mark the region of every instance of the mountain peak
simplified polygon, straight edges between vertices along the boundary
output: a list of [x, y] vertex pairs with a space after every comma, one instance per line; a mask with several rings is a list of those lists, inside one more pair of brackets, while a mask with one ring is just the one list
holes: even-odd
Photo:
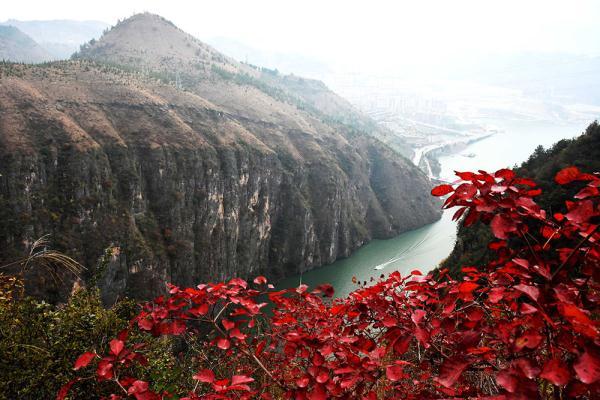
[[151, 27], [156, 26], [167, 26], [179, 30], [174, 23], [159, 15], [147, 12], [134, 14], [130, 17], [118, 22], [115, 28], [117, 27], [129, 25], [134, 24], [140, 24], [143, 26]]
[[109, 30], [98, 40], [87, 43], [75, 57], [157, 70], [178, 71], [210, 72], [211, 66], [215, 64], [225, 65], [227, 70], [237, 69], [237, 63], [179, 28], [166, 19], [158, 15], [149, 13], [140, 13], [121, 21]]

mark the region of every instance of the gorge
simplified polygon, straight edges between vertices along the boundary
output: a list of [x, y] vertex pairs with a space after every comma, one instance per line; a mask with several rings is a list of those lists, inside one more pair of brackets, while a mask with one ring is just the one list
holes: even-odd
[[[0, 64], [0, 260], [4, 263], [25, 255], [34, 239], [50, 233], [52, 245], [74, 257], [86, 267], [85, 279], [101, 274], [99, 285], [108, 304], [123, 294], [135, 297], [147, 297], [163, 291], [165, 280], [184, 286], [207, 280], [264, 274], [274, 279], [299, 273], [349, 255], [372, 238], [387, 238], [435, 221], [440, 217], [439, 203], [429, 196], [430, 182], [409, 160], [376, 139], [382, 129], [320, 83], [243, 64], [229, 59], [156, 15], [140, 14], [118, 24], [97, 40], [87, 45], [71, 60], [38, 65]], [[38, 271], [29, 271], [27, 279], [29, 293], [55, 300], [69, 295], [72, 278], [66, 275], [60, 285]], [[98, 271], [99, 261], [108, 248], [113, 248], [111, 261]]]
[[[440, 220], [415, 230], [410, 231], [390, 239], [373, 241], [362, 248], [349, 258], [286, 279], [281, 283], [281, 287], [295, 287], [301, 282], [313, 287], [326, 282], [334, 285], [336, 296], [344, 297], [358, 287], [358, 283], [370, 283], [379, 279], [382, 274], [387, 275], [397, 270], [404, 276], [415, 270], [426, 273], [439, 266], [443, 261], [445, 265], [453, 265], [447, 260], [450, 255], [455, 265], [463, 250], [464, 243], [477, 242], [475, 237], [459, 237], [460, 245], [455, 248], [457, 236], [457, 223], [451, 220], [454, 210], [446, 210]], [[457, 153], [440, 157], [444, 180], [450, 181], [457, 180], [454, 171], [483, 169], [490, 172], [527, 162], [529, 158], [535, 159], [536, 148], [541, 145], [548, 151], [559, 141], [577, 137], [586, 131], [587, 123], [558, 124], [542, 121], [494, 120], [495, 125], [501, 128], [503, 132], [474, 143]], [[578, 146], [577, 151], [581, 152], [582, 145], [578, 141], [574, 141], [572, 147]], [[589, 168], [594, 164], [587, 159], [582, 167]], [[474, 152], [475, 157], [466, 157], [462, 154]], [[568, 163], [577, 163], [577, 158], [570, 157]], [[469, 230], [462, 229], [460, 235], [464, 236]], [[519, 143], [516, 149], [509, 151], [515, 143]], [[595, 155], [587, 158], [591, 160], [599, 158]], [[526, 172], [531, 175], [534, 171], [530, 169]], [[593, 134], [598, 137], [597, 127]], [[476, 263], [473, 259], [467, 263]], [[556, 173], [557, 167], [551, 171]]]

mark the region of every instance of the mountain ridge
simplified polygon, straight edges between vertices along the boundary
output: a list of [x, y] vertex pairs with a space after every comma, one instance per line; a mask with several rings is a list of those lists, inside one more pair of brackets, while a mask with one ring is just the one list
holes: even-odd
[[[34, 238], [51, 231], [58, 248], [72, 254], [87, 266], [86, 280], [97, 274], [106, 303], [124, 293], [139, 298], [162, 292], [165, 281], [188, 285], [198, 281], [261, 274], [276, 278], [298, 273], [346, 256], [371, 239], [389, 237], [439, 219], [439, 204], [429, 195], [430, 181], [412, 163], [369, 134], [372, 121], [352, 112], [346, 103], [317, 82], [276, 76], [269, 72], [240, 64], [205, 50], [226, 68], [217, 71], [209, 65], [192, 74], [186, 59], [160, 59], [170, 68], [180, 63], [183, 69], [160, 69], [152, 58], [138, 66], [128, 58], [130, 54], [117, 52], [115, 58], [90, 57], [90, 52], [109, 43], [101, 38], [71, 60], [36, 66], [6, 64], [0, 67], [0, 129], [0, 187], [2, 260], [10, 260], [23, 253]], [[56, 288], [42, 276], [31, 272], [32, 294], [61, 298], [70, 288]], [[121, 249], [101, 272], [96, 270], [98, 260], [111, 245]], [[173, 44], [175, 54], [194, 54], [198, 48], [188, 49], [185, 41]], [[172, 33], [181, 31], [159, 19], [158, 31], [165, 27]], [[321, 112], [319, 102], [328, 103], [330, 109]]]
[[16, 27], [8, 25], [0, 25], [0, 60], [16, 62], [36, 63], [48, 61], [52, 58], [51, 55], [29, 36]]
[[89, 20], [85, 21], [67, 20], [22, 20], [10, 19], [0, 24], [1, 25], [11, 25], [18, 28], [29, 36], [48, 52], [51, 56], [48, 60], [54, 60], [67, 59], [78, 50], [81, 45], [89, 41], [93, 38], [98, 38], [109, 25], [100, 21]]

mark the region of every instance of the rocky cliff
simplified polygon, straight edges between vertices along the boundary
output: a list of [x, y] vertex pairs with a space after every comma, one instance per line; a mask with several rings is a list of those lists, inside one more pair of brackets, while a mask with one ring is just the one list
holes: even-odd
[[[100, 285], [107, 303], [122, 293], [142, 298], [164, 290], [164, 280], [187, 286], [203, 280], [264, 274], [274, 279], [306, 270], [346, 256], [370, 239], [388, 237], [439, 219], [439, 206], [429, 195], [430, 181], [408, 161], [372, 136], [373, 124], [320, 84], [305, 84], [294, 77], [264, 79], [263, 72], [231, 61], [216, 52], [202, 59], [222, 61], [221, 67], [202, 69], [203, 75], [186, 74], [187, 67], [174, 56], [164, 56], [176, 64], [174, 81], [164, 75], [168, 69], [152, 68], [154, 55], [137, 70], [130, 64], [79, 55], [80, 60], [36, 66], [5, 64], [0, 69], [0, 262], [11, 260], [26, 252], [33, 239], [49, 233], [54, 245], [86, 265], [85, 279], [101, 274]], [[69, 276], [59, 286], [37, 271], [29, 272], [30, 292], [58, 299], [69, 290]], [[159, 17], [146, 15], [133, 21], [145, 31], [166, 37], [180, 31]], [[104, 272], [95, 270], [106, 248], [112, 245], [119, 247]]]

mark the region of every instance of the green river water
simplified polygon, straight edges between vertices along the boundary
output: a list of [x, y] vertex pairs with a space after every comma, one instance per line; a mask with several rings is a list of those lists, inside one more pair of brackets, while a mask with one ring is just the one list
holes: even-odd
[[[333, 285], [337, 296], [344, 296], [358, 287], [352, 281], [354, 277], [361, 282], [379, 278], [383, 274], [399, 271], [404, 275], [415, 269], [426, 272], [434, 268], [450, 254], [456, 239], [456, 224], [451, 220], [452, 210], [445, 212], [440, 220], [436, 222], [387, 240], [375, 240], [364, 246], [347, 258], [293, 277], [288, 278], [278, 283], [277, 287], [296, 287], [302, 282], [312, 287], [326, 282]], [[452, 179], [453, 170], [474, 170], [481, 169], [492, 171], [505, 167], [510, 167], [525, 160], [539, 144], [546, 147], [563, 138], [569, 138], [579, 134], [588, 126], [586, 122], [567, 124], [559, 124], [542, 121], [505, 121], [492, 120], [480, 122], [491, 123], [503, 132], [473, 144], [460, 153], [440, 158], [443, 179]]]

